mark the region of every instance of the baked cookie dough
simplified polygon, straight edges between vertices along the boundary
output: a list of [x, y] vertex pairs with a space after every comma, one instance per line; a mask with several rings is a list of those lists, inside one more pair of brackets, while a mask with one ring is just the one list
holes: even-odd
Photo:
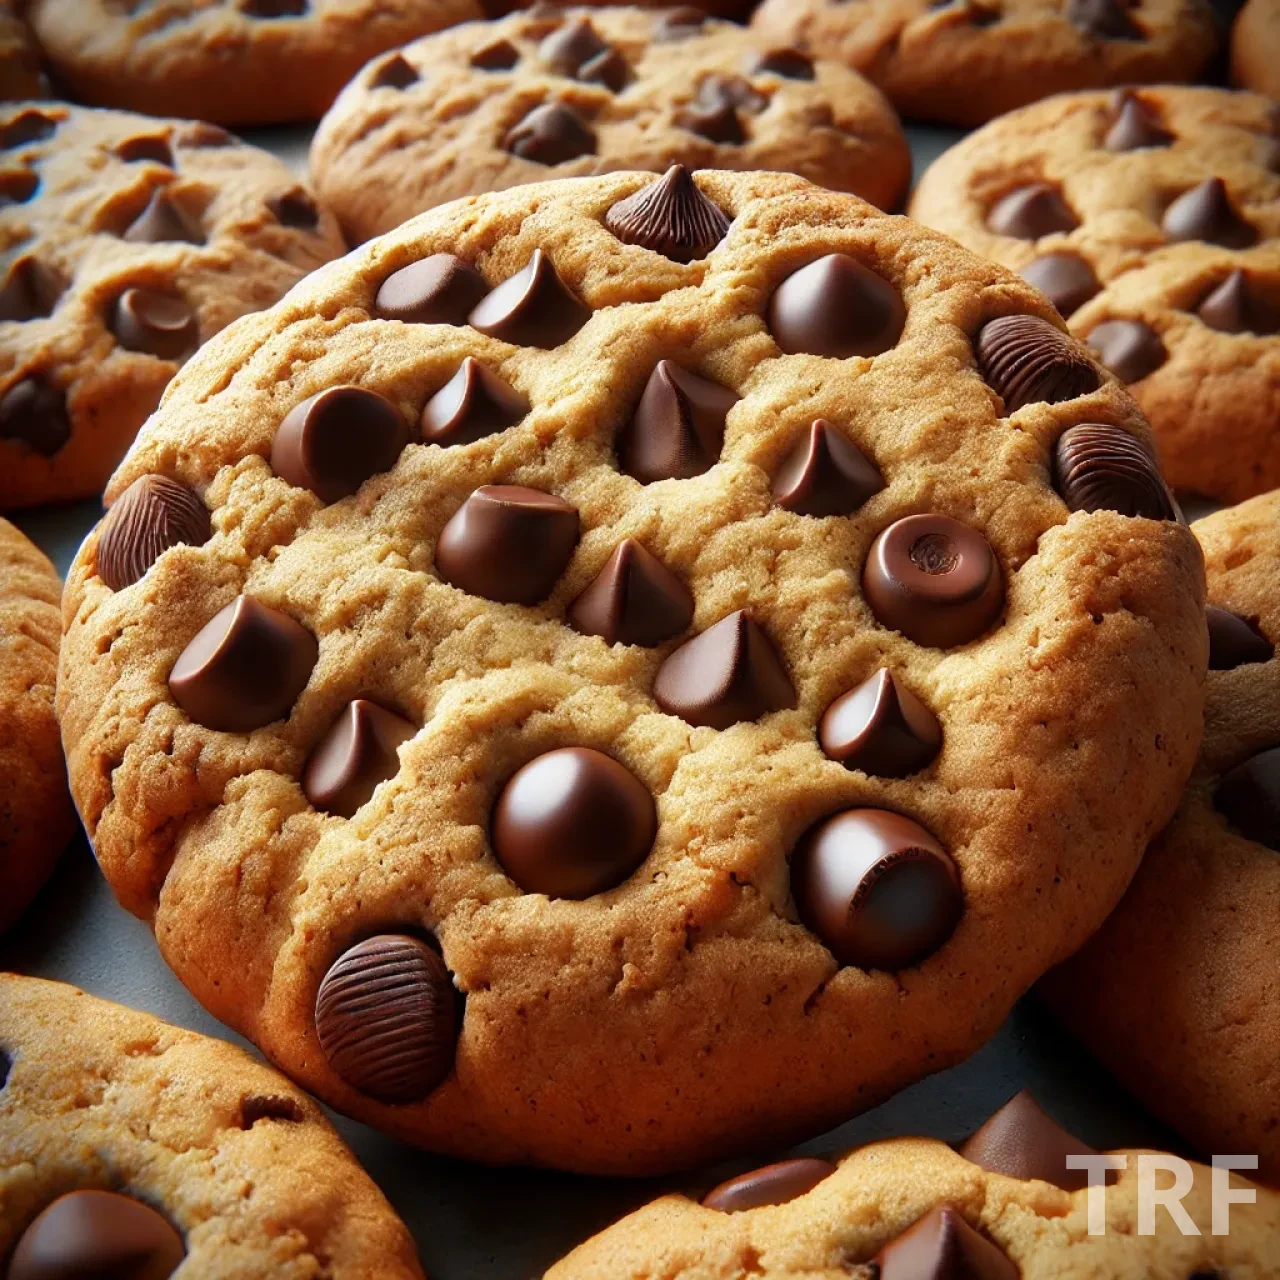
[[534, 181], [634, 169], [665, 171], [672, 167], [792, 171], [835, 190], [848, 190], [884, 208], [895, 208], [906, 192], [912, 170], [909, 149], [896, 117], [879, 92], [853, 70], [769, 43], [733, 25], [670, 12], [572, 10], [514, 14], [498, 22], [469, 24], [429, 37], [365, 67], [323, 120], [312, 145], [311, 167], [318, 190], [353, 242], [393, 229], [412, 215], [456, 198]]
[[[59, 704], [74, 793], [105, 873], [124, 905], [151, 921], [164, 957], [198, 998], [328, 1102], [407, 1139], [462, 1156], [618, 1173], [654, 1172], [829, 1124], [974, 1051], [1039, 973], [1075, 950], [1119, 901], [1145, 845], [1171, 814], [1196, 754], [1205, 650], [1200, 555], [1155, 469], [1142, 416], [1025, 282], [913, 223], [785, 175], [701, 171], [679, 188], [641, 172], [526, 186], [441, 207], [366, 245], [209, 344], [181, 373], [108, 489], [115, 506], [70, 571]], [[210, 531], [143, 538], [180, 509]]]
[[345, 249], [336, 223], [280, 161], [212, 126], [44, 102], [0, 107], [0, 424], [0, 510], [97, 495], [180, 364], [206, 339], [236, 318], [274, 303], [300, 278]]
[[911, 215], [1018, 271], [1041, 288], [1133, 393], [1155, 429], [1165, 474], [1174, 487], [1233, 502], [1280, 484], [1280, 425], [1275, 392], [1280, 383], [1280, 118], [1272, 102], [1260, 95], [1216, 89], [1171, 87], [1061, 96], [995, 121], [947, 152], [925, 175], [912, 201]]
[[92, 1280], [110, 1275], [164, 1280], [172, 1274], [210, 1280], [367, 1280], [422, 1280], [410, 1234], [310, 1098], [240, 1050], [60, 984], [4, 973], [0, 978], [0, 1259], [7, 1260], [6, 1280]]
[[0, 0], [0, 100], [17, 100], [38, 98], [47, 95], [49, 88], [41, 68], [41, 59], [30, 30], [20, 14], [16, 0]]
[[840, 59], [877, 83], [904, 116], [970, 128], [1055, 93], [1116, 85], [1195, 80], [1220, 43], [1212, 9], [1202, 0], [939, 0], [764, 0], [752, 19], [753, 28], [769, 38]]
[[1070, 1028], [1154, 1111], [1206, 1153], [1241, 1152], [1259, 1156], [1262, 1177], [1280, 1181], [1280, 1127], [1277, 1123], [1276, 1047], [1280, 1040], [1280, 680], [1274, 642], [1280, 637], [1280, 607], [1275, 586], [1280, 569], [1280, 494], [1271, 493], [1205, 518], [1192, 526], [1204, 549], [1208, 578], [1210, 651], [1205, 736], [1198, 765], [1173, 823], [1154, 842], [1130, 891], [1092, 943], [1045, 982], [1043, 992]]
[[1280, 4], [1275, 0], [1248, 0], [1238, 14], [1232, 29], [1231, 52], [1231, 78], [1238, 85], [1280, 100]]

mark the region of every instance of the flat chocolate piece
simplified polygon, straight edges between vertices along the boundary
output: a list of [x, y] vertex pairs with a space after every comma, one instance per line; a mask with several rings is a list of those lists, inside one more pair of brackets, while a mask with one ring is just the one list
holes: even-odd
[[1079, 227], [1079, 222], [1056, 187], [1043, 182], [1038, 182], [1016, 188], [1001, 198], [990, 210], [987, 217], [987, 227], [995, 233], [1032, 241], [1052, 234], [1069, 232]]
[[455, 375], [425, 405], [421, 418], [422, 439], [425, 443], [452, 446], [466, 444], [501, 432], [514, 425], [528, 414], [530, 406], [526, 398], [473, 357], [465, 358]]
[[520, 53], [517, 47], [504, 38], [490, 41], [473, 52], [469, 60], [471, 66], [484, 71], [502, 71], [515, 69], [520, 60]]
[[1214, 792], [1214, 805], [1243, 836], [1280, 853], [1280, 747], [1258, 753], [1226, 773], [1220, 780]]
[[72, 429], [64, 391], [49, 384], [42, 375], [35, 374], [25, 377], [11, 386], [0, 399], [0, 440], [10, 440], [26, 445], [44, 457], [54, 457], [70, 438]]
[[1244, 270], [1235, 269], [1206, 295], [1197, 308], [1198, 317], [1210, 328], [1227, 333], [1240, 333], [1249, 332], [1261, 336], [1280, 333], [1280, 305], [1275, 305], [1257, 290]]
[[704, 1207], [727, 1213], [741, 1212], [760, 1207], [786, 1204], [802, 1196], [835, 1172], [835, 1166], [827, 1161], [815, 1158], [797, 1158], [768, 1165], [725, 1181], [706, 1194], [700, 1202]]
[[802, 51], [793, 47], [785, 47], [763, 52], [749, 61], [748, 67], [750, 74], [771, 74], [788, 79], [811, 81], [815, 79], [815, 66], [812, 58]]
[[684, 632], [692, 621], [695, 602], [687, 587], [663, 563], [632, 537], [623, 540], [591, 583], [570, 607], [566, 620], [582, 634], [601, 636], [607, 643], [656, 647]]
[[777, 470], [772, 487], [773, 500], [780, 506], [797, 514], [814, 517], [850, 516], [886, 485], [883, 478], [858, 447], [828, 421], [818, 418]]
[[1121, 428], [1106, 424], [1085, 423], [1069, 428], [1058, 440], [1054, 454], [1053, 477], [1055, 486], [1071, 511], [1114, 511], [1126, 516], [1162, 520], [1178, 520], [1178, 508], [1154, 461], [1142, 443]]
[[[1088, 1170], [1067, 1168], [1067, 1155], [1091, 1156], [1099, 1153], [1065, 1130], [1043, 1111], [1028, 1090], [1023, 1090], [996, 1112], [971, 1136], [957, 1148], [962, 1157], [990, 1172], [1023, 1180], [1041, 1180], [1067, 1191], [1081, 1190], [1088, 1185]], [[1117, 1170], [1107, 1172], [1108, 1185], [1116, 1180]]]
[[1103, 141], [1104, 147], [1114, 152], [1124, 152], [1144, 148], [1167, 147], [1175, 141], [1175, 136], [1161, 126], [1156, 111], [1131, 90], [1121, 90], [1114, 96], [1112, 122]]
[[114, 152], [125, 163], [152, 162], [170, 168], [174, 167], [174, 158], [167, 134], [152, 134], [150, 135], [137, 135], [123, 140], [115, 146]]
[[565, 343], [586, 324], [592, 313], [563, 281], [551, 260], [541, 249], [535, 249], [529, 265], [497, 286], [473, 308], [468, 322], [481, 333], [515, 345], [550, 349]]
[[1036, 316], [1022, 314], [1002, 317], [989, 321], [979, 332], [975, 349], [978, 365], [985, 382], [1003, 398], [1006, 416], [1031, 403], [1060, 403], [1091, 393], [1100, 387], [1102, 380], [1096, 367], [1073, 339], [1048, 322]]
[[621, 470], [646, 484], [668, 479], [686, 479], [705, 473], [720, 460], [727, 415], [739, 398], [735, 393], [668, 360], [660, 360], [650, 377], [632, 418], [618, 436], [617, 451]]
[[972, 1227], [954, 1207], [943, 1204], [932, 1210], [905, 1232], [887, 1244], [876, 1258], [878, 1280], [1019, 1280], [1020, 1269], [1002, 1250]]
[[187, 485], [160, 475], [144, 475], [133, 482], [112, 504], [99, 528], [96, 552], [96, 570], [99, 577], [111, 590], [118, 591], [140, 580], [165, 551], [177, 545], [202, 546], [213, 536], [209, 513], [198, 494]]
[[395, 776], [399, 768], [398, 747], [417, 733], [416, 725], [368, 699], [356, 699], [349, 704], [329, 729], [309, 757], [302, 776], [303, 792], [314, 807], [350, 819], [372, 796], [378, 784]]
[[164, 188], [155, 191], [146, 207], [123, 233], [122, 239], [131, 243], [183, 242], [202, 246], [207, 242], [202, 227], [173, 198]]
[[1096, 39], [1141, 40], [1146, 38], [1145, 33], [1130, 18], [1125, 4], [1118, 0], [1068, 0], [1066, 11], [1067, 19], [1085, 34]]
[[899, 292], [887, 281], [846, 254], [830, 254], [794, 272], [779, 284], [768, 304], [768, 325], [777, 344], [785, 354], [809, 354], [839, 359], [875, 356], [895, 346], [905, 325], [906, 310]]
[[11, 120], [0, 126], [0, 150], [8, 150], [34, 142], [48, 140], [56, 131], [59, 121], [38, 110], [29, 109], [21, 111]]
[[924, 768], [935, 758], [942, 746], [942, 728], [932, 711], [887, 669], [882, 668], [861, 684], [836, 700], [826, 709], [819, 726], [819, 741], [826, 756], [875, 777], [903, 778]]
[[403, 90], [422, 79], [419, 73], [398, 51], [384, 60], [376, 69], [370, 81], [370, 88], [388, 88], [396, 90]]
[[1166, 235], [1173, 241], [1202, 241], [1230, 248], [1246, 248], [1257, 242], [1257, 232], [1237, 211], [1232, 203], [1222, 178], [1211, 177], [1177, 197], [1166, 209], [1162, 221], [1162, 227]]
[[731, 218], [702, 192], [685, 166], [677, 164], [670, 167], [663, 177], [613, 205], [605, 215], [605, 225], [621, 242], [641, 246], [677, 262], [686, 263], [706, 257], [728, 234]]
[[609, 50], [609, 45], [598, 34], [588, 18], [579, 17], [553, 31], [542, 40], [538, 49], [539, 60], [553, 72], [566, 77], [575, 77], [584, 65]]
[[1213, 671], [1231, 670], [1241, 666], [1269, 661], [1274, 655], [1274, 646], [1261, 632], [1256, 620], [1246, 618], [1223, 608], [1211, 604], [1206, 606], [1206, 618], [1209, 635], [1209, 669]]
[[514, 155], [541, 165], [550, 166], [563, 163], [581, 156], [596, 154], [597, 139], [594, 131], [572, 107], [560, 102], [548, 102], [535, 107], [506, 133], [502, 146]]
[[1090, 264], [1074, 252], [1059, 252], [1039, 256], [1020, 270], [1020, 275], [1047, 296], [1061, 315], [1066, 318], [1101, 290], [1101, 285]]
[[136, 287], [125, 290], [117, 299], [112, 309], [110, 327], [121, 347], [172, 361], [195, 349], [199, 341], [198, 321], [192, 308], [181, 298], [151, 290]]
[[412, 323], [464, 325], [471, 310], [486, 296], [489, 287], [477, 270], [456, 256], [438, 252], [396, 271], [383, 280], [376, 297], [373, 311], [378, 318]]
[[1159, 334], [1145, 322], [1125, 319], [1103, 322], [1090, 331], [1087, 339], [1089, 346], [1096, 350], [1106, 367], [1122, 381], [1131, 384], [1141, 380], [1162, 366], [1168, 360], [1168, 352]]
[[319, 224], [320, 214], [318, 206], [310, 194], [300, 188], [293, 188], [278, 196], [270, 198], [266, 201], [267, 207], [281, 225], [289, 228], [310, 231], [316, 230]]
[[46, 265], [33, 255], [25, 254], [14, 262], [0, 290], [0, 321], [24, 322], [51, 316], [68, 283], [59, 271]]

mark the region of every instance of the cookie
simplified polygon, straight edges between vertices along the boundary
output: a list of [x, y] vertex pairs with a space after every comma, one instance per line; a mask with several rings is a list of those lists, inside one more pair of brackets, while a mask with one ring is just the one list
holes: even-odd
[[1280, 6], [1273, 0], [1248, 0], [1238, 14], [1232, 28], [1231, 49], [1231, 77], [1234, 84], [1280, 99]]
[[[640, 172], [526, 186], [441, 207], [368, 244], [207, 345], [179, 376], [108, 489], [116, 508], [84, 546], [70, 574], [59, 706], [73, 789], [104, 871], [124, 905], [151, 921], [164, 957], [199, 999], [327, 1101], [395, 1134], [455, 1155], [619, 1173], [657, 1171], [829, 1123], [976, 1049], [1038, 973], [1076, 949], [1122, 896], [1144, 846], [1171, 814], [1196, 753], [1205, 652], [1200, 556], [1155, 470], [1142, 417], [1026, 283], [912, 223], [785, 175], [704, 171], [675, 205], [663, 180]], [[209, 537], [159, 535], [181, 495], [210, 517]]]
[[60, 635], [61, 582], [49, 560], [11, 524], [0, 518], [0, 777], [6, 779], [0, 797], [0, 874], [5, 890], [0, 896], [0, 932], [12, 924], [40, 888], [74, 831], [75, 823], [54, 709], [54, 694]]
[[1125, 84], [1195, 80], [1219, 43], [1212, 9], [1200, 0], [942, 0], [764, 0], [751, 22], [754, 28], [769, 39], [837, 58], [870, 77], [904, 116], [970, 128], [1055, 93]]
[[318, 190], [354, 243], [393, 229], [409, 217], [452, 199], [534, 181], [631, 169], [668, 170], [672, 167], [791, 171], [833, 189], [850, 191], [884, 208], [894, 208], [905, 194], [911, 171], [910, 153], [897, 119], [879, 92], [854, 71], [767, 43], [730, 24], [630, 9], [595, 11], [514, 14], [498, 22], [470, 24], [426, 38], [366, 67], [324, 118], [313, 143], [310, 162]]
[[14, 0], [0, 0], [0, 100], [18, 100], [38, 98], [48, 95], [49, 87], [42, 71], [40, 55], [30, 31], [22, 17]]
[[4, 274], [0, 287], [0, 510], [97, 495], [178, 367], [203, 341], [244, 313], [271, 305], [303, 276], [345, 249], [336, 223], [280, 161], [212, 126], [45, 103], [0, 108], [0, 243]]
[[1280, 425], [1274, 408], [1280, 371], [1280, 116], [1266, 97], [1228, 90], [1176, 87], [1061, 96], [995, 121], [948, 151], [925, 175], [912, 202], [911, 215], [1016, 270], [1043, 290], [1116, 375], [1128, 383], [1156, 432], [1165, 474], [1174, 487], [1233, 502], [1280, 484]]
[[[1242, 1199], [1214, 1204], [1212, 1169], [1191, 1163], [1192, 1186], [1179, 1203], [1196, 1232], [1184, 1234], [1168, 1209], [1156, 1205], [1150, 1229], [1143, 1229], [1139, 1161], [1153, 1153], [1117, 1150], [1126, 1167], [1108, 1176], [1103, 1212], [1092, 1235], [1085, 1170], [1067, 1168], [1066, 1157], [1100, 1154], [1060, 1127], [1025, 1092], [1012, 1100], [957, 1149], [927, 1138], [899, 1138], [857, 1148], [836, 1162], [813, 1158], [787, 1160], [743, 1175], [713, 1189], [699, 1200], [668, 1194], [605, 1230], [550, 1269], [544, 1280], [613, 1280], [620, 1276], [661, 1276], [666, 1280], [735, 1280], [743, 1275], [828, 1280], [1073, 1280], [1104, 1276], [1109, 1280], [1201, 1280], [1229, 1275], [1234, 1280], [1265, 1280], [1275, 1274], [1280, 1223], [1280, 1194], [1230, 1173], [1227, 1187]], [[1213, 1234], [1225, 1209], [1230, 1232]], [[1156, 1186], [1170, 1185], [1170, 1173], [1159, 1170]]]
[[8, 1259], [7, 1280], [70, 1280], [119, 1274], [161, 1280], [173, 1273], [240, 1280], [301, 1280], [323, 1274], [337, 1280], [422, 1280], [413, 1243], [405, 1227], [311, 1099], [239, 1049], [59, 984], [4, 973], [0, 978], [0, 1167], [5, 1193], [0, 1209], [0, 1256]]

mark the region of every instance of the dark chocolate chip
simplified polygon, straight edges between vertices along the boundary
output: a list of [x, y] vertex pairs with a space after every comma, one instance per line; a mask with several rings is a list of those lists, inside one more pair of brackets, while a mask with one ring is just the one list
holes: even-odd
[[23, 322], [51, 316], [66, 288], [66, 280], [59, 272], [43, 263], [34, 256], [27, 254], [15, 261], [0, 289], [0, 320]]
[[64, 391], [49, 384], [42, 375], [31, 375], [12, 385], [0, 400], [0, 439], [18, 441], [45, 457], [53, 457], [69, 440], [72, 430]]
[[630, 67], [622, 53], [615, 48], [609, 48], [585, 63], [578, 70], [577, 79], [584, 83], [602, 84], [613, 92], [618, 93], [626, 86], [631, 76]]
[[575, 77], [583, 65], [609, 50], [609, 45], [600, 38], [589, 18], [579, 17], [546, 36], [539, 45], [538, 54], [540, 61], [555, 73], [568, 77]]
[[797, 1158], [765, 1166], [721, 1183], [701, 1199], [702, 1206], [724, 1213], [740, 1212], [760, 1207], [786, 1204], [804, 1195], [835, 1172], [835, 1166], [825, 1160], [814, 1158]]
[[937, 756], [942, 744], [942, 727], [927, 706], [907, 688], [887, 669], [883, 669], [832, 703], [825, 712], [819, 726], [819, 741], [826, 756], [875, 777], [903, 778], [924, 768]]
[[1204, 324], [1216, 330], [1229, 333], [1249, 332], [1262, 336], [1280, 332], [1280, 307], [1272, 303], [1257, 290], [1244, 270], [1236, 268], [1219, 284], [1212, 289], [1199, 304], [1197, 313]]
[[136, 135], [123, 140], [115, 146], [114, 151], [117, 157], [126, 163], [143, 162], [153, 162], [169, 168], [174, 168], [174, 158], [167, 134]]
[[177, 545], [202, 546], [213, 536], [209, 513], [198, 494], [189, 486], [160, 475], [145, 475], [134, 481], [110, 507], [99, 529], [96, 553], [96, 571], [101, 580], [113, 591], [119, 591], [141, 579], [165, 551]]
[[302, 778], [303, 792], [315, 808], [349, 818], [371, 798], [378, 784], [395, 776], [399, 768], [398, 747], [418, 732], [411, 722], [369, 700], [357, 698], [348, 705], [326, 733], [307, 761]]
[[678, 126], [713, 142], [739, 146], [746, 141], [747, 135], [736, 109], [727, 102], [713, 107], [695, 103], [677, 113], [675, 121]]
[[206, 244], [205, 236], [198, 222], [190, 215], [163, 189], [155, 191], [146, 207], [123, 233], [123, 240], [134, 243], [184, 242], [197, 245]]
[[679, 6], [665, 11], [654, 26], [654, 40], [659, 43], [682, 40], [700, 34], [707, 20], [706, 12], [692, 6]]
[[1178, 508], [1152, 457], [1142, 443], [1121, 428], [1106, 424], [1085, 423], [1069, 428], [1058, 440], [1054, 456], [1054, 484], [1071, 511], [1114, 511], [1126, 516], [1162, 520], [1178, 520]]
[[583, 593], [571, 604], [566, 620], [581, 633], [603, 637], [607, 643], [656, 647], [685, 631], [693, 619], [694, 599], [685, 585], [634, 538], [624, 539]]
[[1067, 317], [1100, 291], [1101, 285], [1090, 264], [1074, 252], [1059, 252], [1038, 256], [1020, 270], [1020, 275], [1047, 296], [1061, 315]]
[[1026, 240], [1033, 240], [1053, 234], [1070, 232], [1079, 226], [1079, 222], [1057, 188], [1047, 183], [1037, 182], [1017, 188], [1004, 196], [992, 207], [987, 216], [987, 227], [995, 233]]
[[1066, 11], [1067, 19], [1085, 34], [1096, 39], [1145, 40], [1145, 33], [1130, 19], [1126, 5], [1119, 0], [1068, 0]]
[[160, 359], [175, 360], [194, 349], [198, 344], [199, 336], [197, 319], [192, 309], [183, 299], [151, 290], [134, 287], [126, 290], [114, 303], [111, 314], [110, 327], [120, 345], [126, 349], [152, 355]]
[[251, 17], [263, 19], [304, 16], [308, 8], [308, 0], [239, 0], [239, 11]]
[[1155, 110], [1130, 90], [1119, 90], [1113, 99], [1112, 121], [1102, 145], [1114, 152], [1125, 152], [1137, 149], [1170, 146], [1176, 137], [1161, 126]]
[[1116, 377], [1127, 384], [1138, 382], [1163, 365], [1168, 360], [1168, 353], [1159, 334], [1145, 322], [1121, 319], [1102, 323], [1090, 331], [1087, 340], [1105, 365]]
[[394, 272], [382, 282], [375, 301], [375, 314], [380, 318], [415, 323], [463, 325], [471, 311], [487, 293], [488, 287], [480, 273], [456, 256], [446, 253], [436, 253]]
[[775, 475], [772, 487], [773, 500], [780, 506], [797, 514], [814, 517], [849, 516], [885, 487], [883, 478], [858, 447], [827, 421], [820, 419], [813, 421], [808, 431], [786, 458]]
[[40, 185], [38, 176], [29, 169], [0, 173], [0, 208], [11, 205], [28, 203], [35, 195]]
[[449, 446], [467, 444], [505, 430], [519, 421], [529, 412], [529, 401], [473, 357], [466, 357], [455, 375], [425, 405], [421, 418], [422, 439], [425, 443]]
[[388, 88], [396, 90], [404, 90], [421, 79], [420, 74], [398, 51], [384, 60], [375, 70], [370, 82], [370, 88]]
[[788, 79], [811, 81], [815, 79], [815, 68], [813, 59], [803, 52], [793, 47], [786, 47], [763, 52], [751, 59], [748, 64], [750, 74], [772, 74]]
[[597, 140], [594, 131], [578, 113], [566, 104], [551, 101], [535, 107], [507, 132], [503, 141], [504, 148], [513, 154], [537, 164], [551, 166], [596, 153]]
[[985, 324], [978, 334], [976, 353], [979, 369], [986, 383], [1002, 397], [1006, 414], [1012, 414], [1029, 403], [1059, 403], [1086, 395], [1098, 389], [1102, 380], [1095, 365], [1082, 351], [1076, 342], [1053, 325], [1039, 317], [1023, 314], [1000, 317]]
[[1215, 671], [1231, 670], [1241, 666], [1269, 661], [1274, 655], [1274, 647], [1261, 632], [1255, 620], [1248, 619], [1225, 609], [1211, 604], [1206, 607], [1206, 617], [1209, 636], [1209, 669]]
[[737, 395], [723, 386], [684, 369], [668, 360], [661, 360], [651, 374], [633, 416], [618, 436], [617, 451], [621, 470], [645, 484], [667, 479], [685, 479], [705, 473], [718, 462], [723, 444], [727, 414], [738, 401]]
[[301, 1123], [306, 1119], [306, 1114], [301, 1104], [293, 1098], [282, 1095], [253, 1094], [242, 1097], [240, 1105], [239, 1127], [245, 1131], [251, 1130], [256, 1124], [265, 1121], [277, 1121], [294, 1124]]
[[320, 212], [315, 201], [310, 194], [300, 188], [294, 188], [278, 196], [270, 198], [266, 201], [267, 208], [281, 225], [289, 228], [313, 231], [319, 226]]
[[1230, 248], [1245, 248], [1257, 242], [1257, 232], [1233, 207], [1222, 178], [1212, 177], [1183, 193], [1168, 206], [1162, 220], [1162, 227], [1166, 235], [1174, 241], [1202, 241]]
[[59, 121], [37, 110], [28, 109], [22, 111], [11, 120], [0, 127], [0, 149], [7, 150], [52, 137], [58, 127]]
[[622, 242], [641, 246], [677, 262], [686, 263], [706, 257], [727, 235], [731, 222], [730, 217], [703, 193], [687, 168], [678, 164], [668, 169], [664, 176], [613, 205], [605, 215], [605, 226]]
[[1280, 748], [1273, 748], [1255, 755], [1226, 773], [1219, 782], [1214, 792], [1214, 804], [1233, 827], [1247, 838], [1280, 853]]
[[179, 147], [194, 149], [219, 148], [236, 145], [238, 140], [231, 133], [219, 126], [203, 122], [191, 122], [180, 127], [173, 138]]
[[497, 286], [472, 309], [468, 322], [481, 333], [515, 345], [550, 349], [565, 343], [586, 324], [591, 312], [563, 281], [551, 260], [541, 249], [535, 249], [529, 265]]
[[506, 39], [494, 39], [473, 52], [470, 58], [470, 65], [478, 69], [488, 71], [502, 71], [514, 69], [520, 61], [520, 53], [516, 46]]
[[877, 1280], [1019, 1280], [1020, 1269], [1000, 1248], [979, 1233], [951, 1205], [942, 1205], [932, 1210], [906, 1231], [887, 1244], [876, 1258]]
[[805, 353], [839, 359], [875, 356], [895, 346], [905, 325], [906, 310], [899, 292], [887, 281], [846, 254], [830, 254], [794, 272], [777, 287], [768, 305], [768, 325], [778, 346], [787, 354]]

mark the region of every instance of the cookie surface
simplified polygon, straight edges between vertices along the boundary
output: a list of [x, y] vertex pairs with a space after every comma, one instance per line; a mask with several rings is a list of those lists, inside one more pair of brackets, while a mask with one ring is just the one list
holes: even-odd
[[1172, 88], [1066, 95], [1026, 108], [987, 126], [949, 151], [925, 175], [912, 202], [911, 215], [1023, 274], [1048, 293], [1077, 335], [1087, 340], [1133, 392], [1156, 432], [1165, 474], [1175, 487], [1234, 502], [1280, 484], [1280, 426], [1274, 392], [1280, 381], [1280, 120], [1271, 101], [1259, 95], [1206, 88]]
[[[1171, 813], [1196, 752], [1204, 655], [1199, 554], [1155, 473], [1142, 417], [1022, 281], [914, 224], [791, 177], [700, 172], [679, 220], [663, 223], [663, 180], [641, 173], [521, 187], [432, 211], [314, 275], [271, 312], [244, 318], [188, 363], [108, 490], [126, 512], [169, 483], [211, 513], [212, 535], [158, 540], [137, 556], [131, 522], [113, 516], [84, 546], [71, 574], [59, 703], [74, 792], [106, 874], [124, 905], [152, 921], [163, 955], [196, 996], [329, 1101], [399, 1135], [455, 1154], [618, 1172], [654, 1171], [829, 1122], [973, 1051], [1039, 972], [1077, 947], [1120, 898], [1145, 844]], [[974, 343], [1017, 412], [979, 374]]]
[[0, 210], [0, 244], [5, 274], [0, 290], [0, 510], [97, 495], [182, 361], [203, 341], [240, 315], [272, 304], [306, 273], [344, 251], [338, 226], [280, 161], [208, 125], [32, 102], [0, 109], [0, 186], [9, 196]]
[[18, 100], [42, 97], [50, 91], [42, 71], [40, 55], [27, 25], [19, 14], [15, 0], [4, 0], [0, 5], [0, 100]]
[[1232, 28], [1231, 55], [1231, 77], [1234, 84], [1280, 99], [1280, 5], [1274, 0], [1248, 0], [1238, 14]]
[[939, 4], [924, 0], [763, 0], [751, 24], [767, 37], [838, 58], [872, 78], [904, 116], [966, 127], [981, 123], [1052, 94], [1122, 84], [1193, 80], [1219, 44], [1212, 10], [1200, 0], [1041, 0], [959, 0]]
[[909, 150], [896, 118], [881, 95], [854, 71], [777, 47], [725, 22], [672, 20], [671, 13], [576, 9], [550, 15], [517, 13], [498, 22], [470, 24], [427, 38], [365, 68], [322, 121], [310, 154], [317, 188], [354, 242], [392, 229], [410, 216], [455, 198], [535, 181], [632, 169], [665, 170], [677, 162], [689, 168], [764, 169], [797, 173], [832, 189], [851, 191], [886, 209], [895, 207], [906, 191], [912, 169]]

